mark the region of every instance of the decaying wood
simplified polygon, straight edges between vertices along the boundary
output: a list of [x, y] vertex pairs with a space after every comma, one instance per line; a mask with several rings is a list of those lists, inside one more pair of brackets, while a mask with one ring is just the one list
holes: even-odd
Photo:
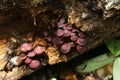
[[[56, 64], [56, 63], [69, 60], [85, 52], [98, 46], [108, 40], [120, 35], [120, 1], [118, 0], [88, 0], [84, 1], [80, 0], [32, 0], [22, 0], [24, 1], [16, 0], [11, 0], [13, 1], [6, 0], [2, 0], [0, 4], [0, 31], [0, 51], [1, 49], [0, 56], [0, 80], [16, 80], [25, 75], [27, 75], [35, 71], [29, 68], [25, 65], [16, 66], [9, 70], [5, 70], [6, 65], [11, 57], [6, 56], [16, 50], [16, 48], [13, 48], [17, 42], [17, 41], [11, 40], [13, 41], [10, 40], [15, 38], [20, 43], [23, 39], [27, 40], [32, 39], [39, 36], [40, 33], [41, 35], [42, 30], [44, 30], [49, 27], [50, 28], [54, 28], [59, 20], [61, 19], [59, 18], [66, 18], [68, 22], [69, 23], [74, 25], [82, 31], [87, 35], [87, 45], [86, 50], [83, 51], [78, 53], [76, 51], [68, 53], [67, 56], [63, 55], [59, 57], [51, 53], [47, 54], [52, 62], [50, 63], [52, 64]], [[55, 61], [53, 58], [49, 55], [53, 55], [55, 57]], [[30, 36], [29, 37], [30, 38], [27, 37], [25, 36]], [[28, 34], [33, 35], [31, 36]]]

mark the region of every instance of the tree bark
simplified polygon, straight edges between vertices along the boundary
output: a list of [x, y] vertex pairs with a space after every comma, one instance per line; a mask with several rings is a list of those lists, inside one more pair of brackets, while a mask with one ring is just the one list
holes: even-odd
[[[54, 61], [51, 64], [55, 64], [61, 62], [69, 60], [89, 50], [94, 48], [115, 37], [120, 35], [120, 1], [118, 0], [113, 0], [109, 1], [103, 0], [84, 0], [86, 1], [78, 0], [31, 0], [22, 0], [24, 1], [18, 0], [11, 0], [13, 1], [6, 0], [2, 0], [0, 3], [0, 28], [1, 26], [0, 33], [0, 51], [1, 49], [0, 56], [0, 80], [16, 80], [37, 70], [30, 69], [28, 66], [24, 65], [26, 64], [21, 64], [18, 66], [11, 67], [13, 68], [9, 70], [6, 70], [6, 66], [11, 58], [15, 55], [9, 56], [8, 55], [15, 52], [19, 53], [18, 49], [19, 49], [20, 44], [25, 41], [34, 41], [31, 43], [35, 44], [39, 41], [38, 37], [39, 37], [43, 39], [45, 38], [40, 36], [43, 35], [43, 31], [48, 29], [49, 27], [51, 30], [56, 27], [57, 23], [60, 19], [60, 18], [64, 18], [68, 21], [67, 22], [73, 25], [81, 31], [85, 33], [86, 35], [87, 40], [86, 49], [80, 52], [74, 51], [71, 52], [65, 55], [59, 55], [58, 53], [58, 56], [53, 54], [48, 51], [47, 55], [48, 57], [48, 63], [45, 63], [43, 66], [47, 64], [50, 64], [49, 62], [50, 59]], [[46, 46], [48, 44], [44, 39], [43, 43]], [[50, 57], [50, 55], [55, 56], [55, 61], [54, 59]], [[16, 49], [15, 45], [16, 46], [18, 47]], [[9, 58], [8, 60], [5, 58]], [[56, 52], [60, 53], [59, 51]], [[19, 54], [16, 55], [19, 56]], [[49, 46], [52, 47], [54, 46]]]

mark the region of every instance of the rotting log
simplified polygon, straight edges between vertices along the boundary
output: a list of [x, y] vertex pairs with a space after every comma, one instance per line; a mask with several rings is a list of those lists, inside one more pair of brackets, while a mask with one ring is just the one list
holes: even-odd
[[[31, 0], [22, 0], [24, 1], [16, 0], [10, 0], [12, 1], [6, 0], [2, 0], [0, 3], [0, 28], [1, 26], [0, 33], [0, 51], [1, 49], [0, 56], [0, 80], [17, 80], [23, 76], [27, 75], [37, 70], [31, 69], [26, 65], [20, 61], [19, 60], [20, 64], [19, 65], [13, 61], [12, 60], [15, 56], [19, 56], [21, 53], [19, 49], [21, 44], [25, 42], [30, 42], [33, 46], [34, 47], [39, 44], [40, 45], [47, 47], [46, 55], [48, 56], [45, 60], [43, 59], [40, 60], [44, 62], [41, 62], [42, 66], [44, 66], [48, 64], [54, 64], [65, 61], [69, 60], [85, 52], [98, 46], [108, 40], [120, 35], [120, 1], [118, 0], [89, 0], [81, 1], [83, 0]], [[60, 18], [64, 18], [68, 21], [67, 22], [73, 25], [78, 29], [86, 34], [87, 40], [86, 49], [80, 52], [74, 51], [69, 52], [71, 53], [66, 54], [62, 54], [57, 50], [56, 46], [51, 45], [45, 41], [43, 35], [43, 31], [48, 29], [49, 28], [51, 30], [56, 27], [57, 23], [60, 19]]]

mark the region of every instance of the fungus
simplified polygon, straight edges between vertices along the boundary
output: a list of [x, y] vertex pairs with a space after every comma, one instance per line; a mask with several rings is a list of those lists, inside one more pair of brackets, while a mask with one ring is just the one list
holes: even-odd
[[78, 35], [80, 38], [84, 38], [86, 36], [81, 32], [79, 32]]
[[74, 35], [70, 37], [71, 41], [77, 41], [78, 37], [77, 35]]
[[19, 58], [24, 59], [26, 58], [26, 55], [23, 53], [22, 52], [19, 56]]
[[65, 37], [69, 37], [71, 35], [71, 31], [68, 30], [64, 30], [64, 32], [63, 36]]
[[28, 64], [33, 60], [31, 58], [27, 57], [24, 62], [27, 64]]
[[37, 46], [36, 48], [35, 46], [34, 52], [38, 54], [40, 54], [44, 52], [45, 50], [45, 48], [41, 46]]
[[56, 33], [57, 36], [62, 36], [64, 34], [64, 30], [60, 29], [58, 29]]
[[37, 54], [33, 51], [30, 52], [26, 55], [29, 57], [33, 57]]
[[84, 50], [84, 47], [79, 45], [76, 46], [77, 51], [81, 51]]
[[68, 45], [68, 43], [64, 43], [61, 47], [60, 50], [62, 53], [66, 53], [70, 52], [71, 46]]
[[67, 25], [63, 26], [63, 29], [68, 30], [72, 30], [72, 25], [70, 24], [66, 24]]
[[40, 65], [40, 61], [38, 60], [32, 60], [29, 65], [30, 68], [35, 69], [39, 67]]
[[[59, 49], [61, 53], [66, 53], [70, 52], [71, 48], [71, 47], [75, 47], [75, 50], [76, 48], [79, 52], [80, 51], [84, 50], [84, 48], [86, 44], [87, 43], [85, 34], [84, 33], [80, 31], [81, 30], [73, 26], [69, 23], [66, 23], [64, 18], [62, 18], [58, 23], [56, 27], [58, 27], [56, 29], [51, 32], [49, 32], [45, 31], [44, 35], [46, 40], [55, 45], [58, 46], [58, 50]], [[50, 41], [49, 39], [50, 36]]]
[[32, 45], [29, 43], [24, 43], [20, 46], [20, 50], [24, 52], [26, 52], [32, 49]]
[[53, 37], [52, 39], [52, 43], [57, 44], [62, 44], [64, 42], [60, 40], [61, 39], [57, 37]]
[[84, 45], [86, 44], [86, 40], [83, 38], [78, 38], [77, 41], [78, 44], [83, 46]]

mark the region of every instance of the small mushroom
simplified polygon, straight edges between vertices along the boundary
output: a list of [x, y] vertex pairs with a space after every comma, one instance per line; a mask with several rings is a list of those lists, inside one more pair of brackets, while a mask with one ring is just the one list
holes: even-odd
[[40, 46], [36, 46], [38, 47], [35, 47], [34, 51], [35, 53], [40, 54], [44, 52], [45, 51], [45, 47]]
[[39, 67], [40, 65], [40, 61], [38, 60], [32, 60], [30, 64], [29, 65], [30, 68], [35, 69]]
[[24, 43], [20, 46], [20, 50], [24, 52], [26, 52], [32, 49], [32, 45], [29, 43]]

